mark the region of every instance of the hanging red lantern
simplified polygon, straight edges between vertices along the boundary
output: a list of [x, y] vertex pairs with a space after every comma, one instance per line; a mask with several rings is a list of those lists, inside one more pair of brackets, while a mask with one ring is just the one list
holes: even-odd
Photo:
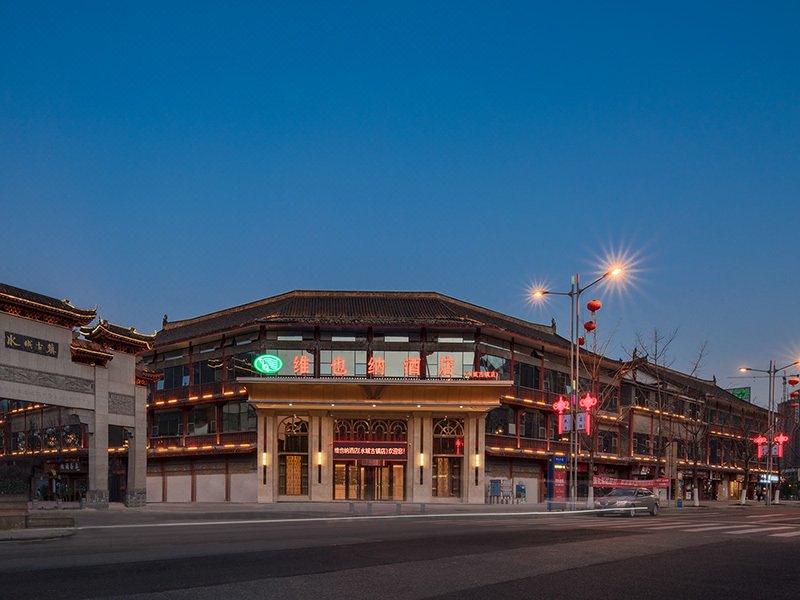
[[584, 329], [588, 332], [590, 332], [596, 329], [596, 323], [593, 321], [588, 321], [584, 323]]
[[590, 312], [594, 313], [602, 307], [602, 303], [598, 300], [594, 299], [587, 303], [587, 308]]
[[800, 378], [796, 377], [789, 377], [787, 381], [788, 381], [789, 385], [795, 386], [796, 385], [799, 383], [800, 383]]
[[800, 397], [800, 391], [794, 391], [790, 393], [790, 397], [794, 399]]
[[585, 345], [585, 338], [581, 336], [581, 337], [578, 338], [578, 344], [581, 346]]

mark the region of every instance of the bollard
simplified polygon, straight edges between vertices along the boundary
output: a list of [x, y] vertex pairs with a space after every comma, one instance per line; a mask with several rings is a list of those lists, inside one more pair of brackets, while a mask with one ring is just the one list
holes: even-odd
[[396, 514], [401, 514], [402, 512], [402, 504], [400, 503], [396, 503]]

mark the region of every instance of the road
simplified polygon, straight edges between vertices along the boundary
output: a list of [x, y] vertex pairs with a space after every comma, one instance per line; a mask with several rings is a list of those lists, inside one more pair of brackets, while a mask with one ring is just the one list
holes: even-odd
[[365, 598], [596, 598], [606, 600], [625, 597], [670, 598], [797, 598], [800, 579], [795, 557], [800, 549], [800, 507], [775, 507], [768, 509], [697, 510], [631, 517], [557, 514], [541, 515], [507, 514], [390, 516], [370, 519], [318, 518], [285, 520], [268, 518], [178, 519], [105, 525], [102, 516], [85, 521], [73, 537], [33, 542], [3, 542], [0, 546], [0, 589], [2, 598], [78, 598], [160, 599]]

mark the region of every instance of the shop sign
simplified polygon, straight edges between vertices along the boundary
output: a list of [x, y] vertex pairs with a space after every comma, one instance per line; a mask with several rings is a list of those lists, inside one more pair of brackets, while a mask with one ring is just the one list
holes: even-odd
[[58, 357], [58, 343], [6, 331], [4, 336], [5, 340], [5, 347], [8, 348], [56, 358]]
[[499, 375], [497, 371], [468, 371], [463, 374], [468, 379], [488, 379], [497, 380]]
[[405, 461], [407, 458], [407, 444], [404, 442], [374, 442], [352, 441], [336, 441], [333, 445], [333, 459], [346, 460], [368, 459], [398, 461]]
[[661, 478], [645, 480], [619, 479], [610, 477], [598, 476], [594, 476], [592, 486], [597, 487], [628, 488], [666, 488], [670, 487], [670, 478]]
[[58, 470], [62, 473], [74, 473], [79, 472], [82, 470], [80, 461], [69, 461], [59, 463]]
[[283, 360], [277, 356], [269, 354], [265, 354], [256, 357], [253, 361], [253, 366], [259, 373], [270, 375], [278, 373], [283, 368]]

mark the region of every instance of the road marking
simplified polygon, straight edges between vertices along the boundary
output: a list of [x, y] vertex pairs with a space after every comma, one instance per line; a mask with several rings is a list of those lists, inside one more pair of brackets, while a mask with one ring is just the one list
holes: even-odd
[[800, 531], [794, 531], [790, 532], [776, 533], [770, 534], [770, 537], [793, 537], [800, 536]]
[[766, 514], [764, 515], [749, 515], [745, 518], [752, 519], [765, 519], [785, 517], [788, 515], [782, 514]]
[[575, 517], [602, 512], [601, 510], [583, 510], [574, 512], [564, 511], [493, 512], [465, 513], [435, 513], [413, 514], [371, 515], [324, 517], [274, 518], [237, 520], [201, 521], [181, 521], [175, 522], [77, 526], [75, 530], [114, 529], [126, 529], [156, 527], [185, 527], [196, 526], [237, 525], [322, 522], [415, 519], [453, 519], [499, 517], [507, 518], [532, 516], [541, 517], [548, 517], [547, 521], [557, 518]]
[[738, 530], [740, 531], [731, 531], [726, 532], [724, 533], [732, 535], [735, 534], [760, 533], [776, 530], [783, 529], [790, 529], [792, 526], [779, 526], [775, 527], [757, 528]]
[[745, 528], [749, 528], [753, 526], [748, 524], [749, 525], [722, 525], [706, 526], [686, 529], [682, 531], [689, 532], [702, 532], [716, 530], [724, 529]]
[[646, 529], [651, 530], [659, 530], [674, 529], [683, 527], [687, 527], [692, 525], [692, 523], [686, 522], [680, 523], [667, 525], [651, 526], [645, 527]]

